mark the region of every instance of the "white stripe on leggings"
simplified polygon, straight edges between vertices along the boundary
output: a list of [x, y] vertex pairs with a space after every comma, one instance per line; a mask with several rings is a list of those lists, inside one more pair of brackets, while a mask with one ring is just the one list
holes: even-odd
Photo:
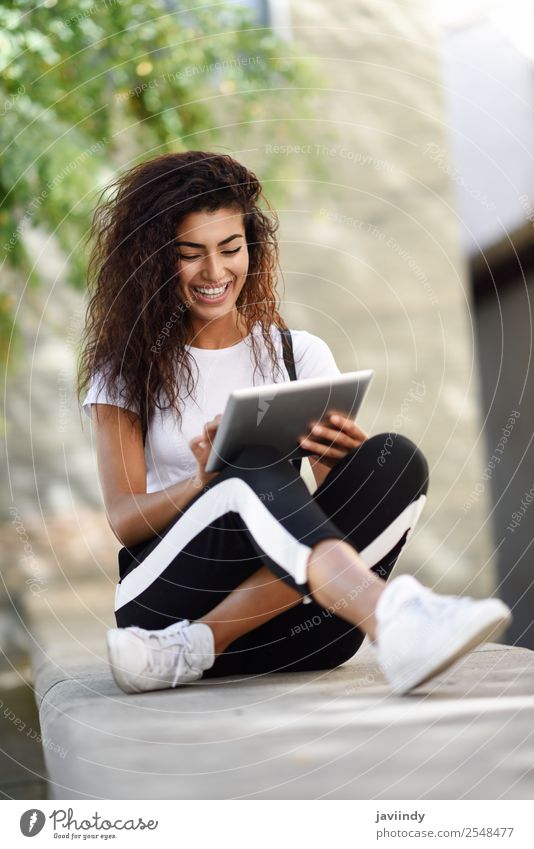
[[228, 478], [210, 489], [194, 502], [176, 522], [148, 556], [117, 585], [115, 597], [115, 610], [119, 609], [137, 597], [155, 581], [183, 548], [208, 525], [227, 512], [232, 511], [239, 513], [261, 550], [292, 576], [297, 584], [306, 583], [307, 563], [311, 549], [290, 534], [266, 507], [252, 488], [240, 478]]
[[415, 501], [410, 503], [396, 518], [392, 523], [367, 546], [359, 552], [365, 563], [370, 567], [374, 566], [394, 548], [408, 530], [407, 540], [408, 539], [416, 524], [422, 511], [426, 501], [426, 495], [422, 494]]
[[[115, 596], [115, 612], [146, 590], [161, 574], [183, 548], [208, 525], [226, 512], [233, 511], [238, 512], [260, 548], [293, 577], [298, 586], [307, 582], [307, 565], [311, 549], [291, 535], [266, 507], [252, 488], [240, 478], [229, 478], [219, 483], [195, 501], [177, 521], [148, 556], [117, 585]], [[360, 551], [360, 556], [369, 567], [375, 565], [393, 549], [407, 531], [412, 532], [426, 501], [426, 496], [422, 495], [403, 510], [389, 526], [364, 549]], [[311, 596], [304, 596], [304, 603], [312, 602]]]

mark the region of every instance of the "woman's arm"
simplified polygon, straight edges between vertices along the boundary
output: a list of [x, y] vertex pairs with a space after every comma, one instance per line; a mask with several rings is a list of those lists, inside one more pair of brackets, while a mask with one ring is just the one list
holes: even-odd
[[202, 484], [195, 476], [157, 492], [146, 493], [146, 468], [140, 419], [132, 412], [119, 407], [105, 404], [93, 404], [92, 408], [95, 431], [99, 474], [107, 517], [112, 530], [120, 542], [128, 547], [149, 539], [167, 526], [200, 490]]

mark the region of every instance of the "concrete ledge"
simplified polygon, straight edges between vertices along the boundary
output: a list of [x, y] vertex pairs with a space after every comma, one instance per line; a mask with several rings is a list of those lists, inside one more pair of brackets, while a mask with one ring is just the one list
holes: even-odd
[[172, 690], [128, 696], [116, 687], [107, 667], [104, 632], [111, 623], [112, 589], [92, 581], [56, 589], [28, 603], [27, 615], [34, 638], [33, 661], [36, 692], [52, 799], [225, 798], [532, 798], [534, 787], [531, 734], [534, 718], [534, 652], [486, 643], [446, 673], [407, 697], [391, 698], [366, 643], [352, 660], [337, 669], [320, 672], [211, 679]]

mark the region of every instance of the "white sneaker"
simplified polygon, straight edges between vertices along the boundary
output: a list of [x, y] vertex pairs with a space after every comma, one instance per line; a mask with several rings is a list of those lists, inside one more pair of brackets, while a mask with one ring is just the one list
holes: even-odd
[[186, 619], [160, 630], [147, 630], [134, 626], [108, 630], [106, 637], [109, 661], [115, 682], [125, 693], [134, 693], [174, 687], [180, 684], [192, 682], [201, 678], [204, 670], [210, 668], [214, 662], [214, 641], [212, 629], [204, 623], [191, 623]]
[[500, 636], [512, 619], [511, 610], [501, 600], [494, 598], [476, 600], [470, 597], [446, 596], [437, 594], [420, 584], [412, 575], [400, 575], [389, 582], [380, 597], [375, 613], [377, 622], [376, 640], [371, 643], [393, 694], [400, 695], [421, 684], [452, 665], [458, 659], [481, 643]]

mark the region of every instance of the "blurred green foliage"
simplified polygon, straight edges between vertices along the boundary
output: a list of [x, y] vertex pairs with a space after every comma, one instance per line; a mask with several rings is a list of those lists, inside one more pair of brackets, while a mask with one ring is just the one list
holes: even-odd
[[[87, 257], [80, 244], [87, 233], [97, 191], [120, 169], [164, 152], [195, 148], [231, 152], [231, 146], [241, 150], [259, 130], [273, 143], [299, 143], [299, 125], [312, 115], [311, 92], [320, 84], [314, 61], [299, 56], [298, 48], [257, 23], [251, 11], [233, 4], [203, 5], [189, 2], [185, 11], [169, 0], [45, 1], [38, 6], [31, 0], [4, 3], [0, 10], [0, 262], [17, 270], [22, 285], [39, 283], [20, 237], [25, 228], [38, 226], [55, 235], [68, 258], [67, 281], [83, 289]], [[11, 336], [18, 295], [3, 288], [0, 303], [0, 357], [6, 354], [6, 335]], [[261, 172], [264, 179], [281, 175], [280, 188], [288, 165], [282, 158], [270, 157]], [[268, 196], [277, 201], [277, 182]]]

